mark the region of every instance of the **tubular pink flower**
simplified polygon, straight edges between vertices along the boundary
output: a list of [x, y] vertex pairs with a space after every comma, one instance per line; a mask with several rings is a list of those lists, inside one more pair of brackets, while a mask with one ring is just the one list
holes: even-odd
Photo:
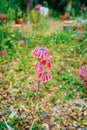
[[40, 61], [41, 65], [46, 65], [46, 60], [42, 60]]
[[78, 68], [77, 74], [81, 77], [85, 79], [87, 79], [87, 68], [80, 68], [79, 70]]
[[40, 47], [38, 45], [32, 52], [33, 56], [37, 58], [41, 57], [39, 55], [40, 51]]
[[49, 58], [50, 56], [50, 54], [47, 48], [44, 46], [41, 47], [37, 46], [32, 52], [33, 56], [41, 60], [45, 60]]
[[40, 63], [37, 63], [35, 66], [35, 72], [38, 73], [44, 72], [44, 69]]
[[48, 69], [52, 69], [52, 61], [51, 60], [47, 60], [47, 67]]
[[21, 45], [25, 44], [24, 40], [21, 40], [17, 43]]
[[39, 74], [38, 77], [38, 78], [41, 82], [42, 83], [48, 82], [48, 81], [52, 79], [52, 77], [51, 73], [45, 72], [43, 72]]

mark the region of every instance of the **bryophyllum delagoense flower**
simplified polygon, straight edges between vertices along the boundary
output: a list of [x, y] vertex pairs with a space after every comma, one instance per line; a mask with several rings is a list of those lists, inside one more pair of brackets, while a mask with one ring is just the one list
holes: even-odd
[[40, 82], [41, 80], [41, 83], [43, 83], [47, 82], [52, 79], [52, 77], [51, 73], [47, 72], [41, 72], [43, 73], [39, 73], [38, 78]]
[[[38, 81], [39, 84], [41, 83], [45, 83], [52, 79], [52, 76], [50, 72], [47, 72], [47, 69], [51, 69], [52, 67], [52, 61], [49, 59], [51, 55], [50, 54], [48, 50], [45, 46], [40, 46], [42, 47], [38, 46], [32, 51], [32, 55], [40, 60], [38, 61], [40, 62], [36, 63], [35, 68], [35, 72], [37, 73]], [[29, 89], [30, 88], [32, 90], [36, 90], [36, 87], [35, 85], [30, 85]], [[39, 88], [39, 86], [38, 84], [37, 88]]]
[[33, 51], [32, 53], [34, 57], [35, 57], [41, 60], [45, 60], [49, 58], [50, 56], [50, 54], [48, 50], [45, 46], [40, 46], [42, 47], [37, 46]]
[[46, 65], [46, 60], [40, 60], [41, 65]]
[[47, 67], [48, 69], [52, 69], [52, 61], [48, 59], [47, 62]]
[[78, 75], [79, 76], [85, 79], [87, 79], [87, 68], [82, 68], [78, 69], [77, 73]]
[[35, 72], [39, 73], [44, 72], [44, 70], [43, 66], [39, 63], [38, 62], [35, 66]]
[[45, 60], [41, 60], [40, 62], [42, 66], [43, 65], [44, 66], [45, 64], [48, 69], [52, 69], [52, 61], [49, 59]]

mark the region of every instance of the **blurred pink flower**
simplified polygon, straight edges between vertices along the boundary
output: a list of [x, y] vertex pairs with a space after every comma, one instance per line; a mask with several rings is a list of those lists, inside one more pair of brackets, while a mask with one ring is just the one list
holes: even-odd
[[52, 69], [52, 61], [49, 59], [45, 60], [42, 60], [40, 61], [41, 65], [47, 65], [45, 66], [49, 69]]
[[77, 74], [81, 77], [85, 79], [87, 79], [87, 68], [80, 68], [79, 70], [78, 68]]
[[0, 51], [0, 55], [6, 55], [6, 52], [4, 51]]
[[3, 22], [6, 23], [6, 19], [4, 19]]
[[6, 108], [7, 108], [7, 105], [4, 104], [3, 107]]
[[83, 81], [82, 84], [86, 89], [87, 87], [87, 81]]
[[82, 11], [85, 11], [86, 9], [87, 8], [83, 5], [81, 8]]
[[39, 73], [44, 72], [44, 70], [43, 66], [39, 63], [38, 62], [35, 66], [35, 72]]
[[6, 19], [6, 15], [4, 14], [0, 14], [0, 18]]
[[37, 9], [41, 9], [39, 8], [43, 6], [41, 4], [37, 4], [35, 7]]
[[47, 82], [52, 79], [52, 77], [51, 73], [45, 72], [41, 72], [43, 73], [39, 73], [38, 78], [40, 82], [41, 80], [41, 83], [43, 83]]
[[82, 41], [83, 39], [83, 37], [82, 36], [78, 36], [77, 40], [78, 38], [78, 41]]
[[35, 84], [31, 85], [29, 87], [30, 90], [36, 90], [37, 88]]
[[25, 44], [25, 41], [24, 40], [21, 40], [17, 43], [21, 45]]

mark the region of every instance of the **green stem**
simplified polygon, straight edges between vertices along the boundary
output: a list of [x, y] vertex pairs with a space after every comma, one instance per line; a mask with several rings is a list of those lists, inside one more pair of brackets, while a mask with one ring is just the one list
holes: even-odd
[[38, 109], [39, 101], [39, 93], [40, 81], [38, 81], [37, 92], [37, 99], [36, 100], [38, 101], [36, 101], [34, 110], [33, 119], [30, 130], [32, 130], [33, 125], [35, 122], [35, 120], [36, 122], [38, 118], [35, 118], [36, 113]]

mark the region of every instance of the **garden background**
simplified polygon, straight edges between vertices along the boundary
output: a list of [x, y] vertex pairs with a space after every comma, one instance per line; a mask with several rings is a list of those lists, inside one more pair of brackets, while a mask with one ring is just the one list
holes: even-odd
[[48, 0], [44, 1], [40, 0], [0, 0], [0, 130], [87, 130], [87, 1], [83, 0]]

